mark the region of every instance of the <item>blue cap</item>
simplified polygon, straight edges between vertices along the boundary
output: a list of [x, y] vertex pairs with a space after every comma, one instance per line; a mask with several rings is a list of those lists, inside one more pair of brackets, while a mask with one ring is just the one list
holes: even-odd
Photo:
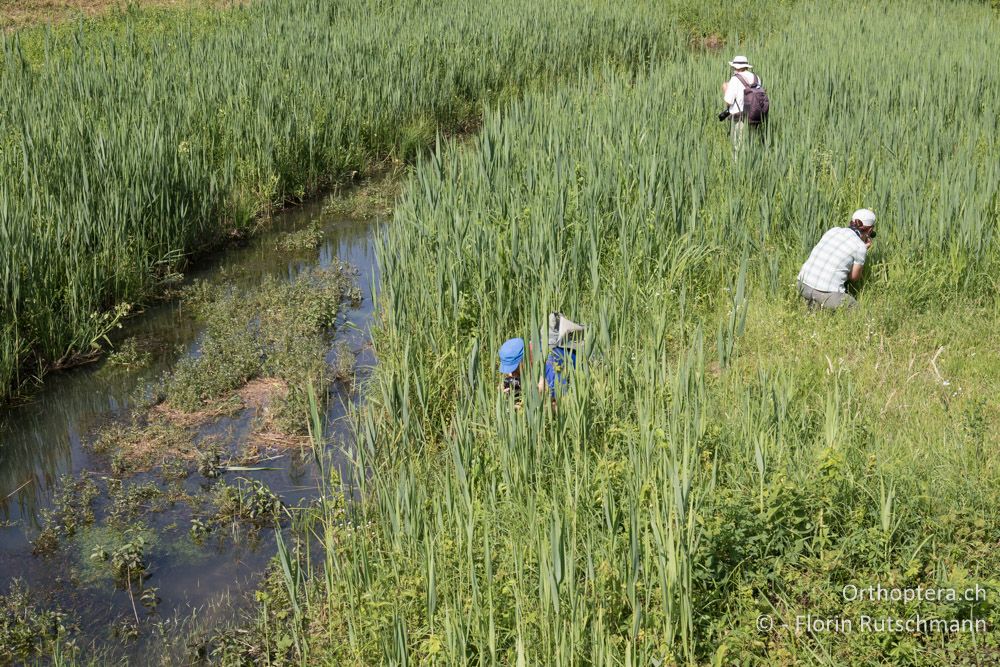
[[513, 372], [518, 367], [524, 356], [524, 341], [520, 338], [515, 338], [505, 341], [499, 350], [500, 366], [500, 372], [506, 374]]

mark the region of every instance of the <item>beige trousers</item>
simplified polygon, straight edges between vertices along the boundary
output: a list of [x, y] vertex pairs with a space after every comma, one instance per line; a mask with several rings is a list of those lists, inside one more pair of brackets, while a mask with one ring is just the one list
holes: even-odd
[[746, 126], [744, 114], [740, 113], [730, 115], [731, 127], [731, 138], [733, 146], [734, 155], [738, 153], [743, 147], [745, 139]]

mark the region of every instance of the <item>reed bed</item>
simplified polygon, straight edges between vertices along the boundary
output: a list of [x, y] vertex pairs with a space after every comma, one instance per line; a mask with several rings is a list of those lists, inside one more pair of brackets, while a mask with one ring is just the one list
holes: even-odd
[[[359, 419], [355, 465], [304, 531], [323, 542], [318, 552], [305, 541], [294, 568], [286, 550], [281, 561], [294, 623], [265, 609], [260, 622], [272, 657], [343, 664], [622, 665], [677, 664], [972, 664], [997, 657], [992, 641], [967, 634], [824, 634], [794, 631], [796, 614], [923, 614], [997, 622], [998, 459], [986, 444], [1000, 435], [1000, 416], [986, 398], [998, 389], [995, 357], [998, 253], [997, 72], [987, 64], [999, 45], [993, 16], [983, 4], [801, 3], [747, 50], [770, 89], [774, 111], [769, 136], [734, 159], [727, 135], [715, 119], [722, 63], [704, 55], [682, 53], [639, 76], [583, 73], [554, 92], [531, 94], [489, 114], [471, 145], [445, 145], [420, 163], [381, 242], [382, 316], [374, 340], [380, 362]], [[797, 269], [821, 233], [862, 205], [877, 210], [880, 223], [857, 313], [809, 315], [793, 291]], [[519, 410], [497, 391], [496, 350], [508, 336], [533, 340], [550, 309], [589, 323], [585, 360], [556, 411], [530, 390]], [[987, 586], [987, 602], [964, 605], [854, 604], [840, 595], [845, 584]], [[761, 633], [755, 621], [769, 613], [777, 628]], [[539, 376], [542, 360], [536, 353], [527, 377]], [[920, 64], [914, 64], [914, 34], [920, 34]]]
[[244, 235], [259, 216], [389, 157], [410, 159], [433, 142], [436, 132], [459, 133], [476, 125], [483, 102], [503, 102], [531, 88], [589, 69], [594, 63], [636, 71], [684, 46], [671, 14], [645, 2], [632, 11], [582, 0], [565, 5], [522, 1], [476, 3], [264, 1], [222, 12], [146, 12], [133, 9], [106, 19], [50, 30], [37, 29], [0, 36], [0, 287], [0, 395], [47, 367], [69, 364], [94, 352], [129, 307], [195, 252], [229, 237]]

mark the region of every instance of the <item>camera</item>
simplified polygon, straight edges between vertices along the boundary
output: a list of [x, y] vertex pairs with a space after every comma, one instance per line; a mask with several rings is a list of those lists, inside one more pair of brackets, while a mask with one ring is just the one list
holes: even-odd
[[724, 121], [730, 117], [731, 113], [729, 109], [727, 108], [718, 115], [719, 122], [720, 121]]
[[521, 391], [521, 385], [520, 378], [516, 376], [508, 375], [503, 378], [503, 388], [504, 392], [512, 394], [516, 397], [520, 395]]
[[876, 231], [872, 230], [869, 234], [869, 238], [874, 239], [876, 236]]

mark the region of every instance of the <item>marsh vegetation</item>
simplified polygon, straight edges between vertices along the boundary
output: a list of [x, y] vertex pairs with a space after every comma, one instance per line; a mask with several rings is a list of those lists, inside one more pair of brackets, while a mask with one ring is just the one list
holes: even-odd
[[[225, 664], [910, 664], [992, 664], [1000, 649], [991, 634], [795, 632], [795, 616], [918, 615], [999, 622], [1000, 461], [990, 444], [1000, 437], [997, 354], [1000, 182], [997, 154], [997, 16], [987, 3], [811, 2], [729, 4], [672, 2], [623, 7], [583, 0], [570, 3], [331, 3], [259, 2], [192, 27], [171, 23], [103, 44], [87, 33], [60, 55], [9, 40], [0, 86], [48, 113], [5, 128], [13, 146], [0, 157], [0, 184], [26, 205], [0, 211], [10, 239], [7, 279], [6, 387], [17, 386], [21, 370], [89, 351], [120, 315], [189, 252], [227, 235], [248, 233], [266, 211], [398, 160], [399, 189], [363, 191], [338, 209], [392, 203], [393, 220], [377, 230], [381, 289], [370, 332], [378, 363], [352, 416], [354, 440], [340, 466], [316, 458], [323, 493], [287, 515], [253, 611], [200, 646], [204, 656]], [[351, 357], [331, 368], [316, 337], [351, 293], [341, 274], [306, 273], [301, 284], [275, 281], [252, 293], [210, 285], [191, 287], [186, 296], [208, 330], [200, 356], [187, 358], [165, 380], [161, 407], [187, 415], [246, 407], [241, 389], [264, 379], [281, 383], [264, 422], [311, 448], [324, 437], [316, 396], [334, 379], [348, 383]], [[535, 338], [548, 312], [559, 310], [589, 325], [580, 370], [557, 408], [529, 391], [518, 410], [497, 392], [496, 349], [508, 337]], [[809, 313], [794, 292], [795, 274], [816, 238], [862, 205], [879, 211], [879, 228], [854, 313]], [[714, 51], [719, 41], [749, 53], [768, 80], [773, 115], [765, 137], [737, 156], [715, 120], [723, 59]], [[279, 499], [252, 481], [223, 482], [214, 498], [220, 518], [199, 514], [185, 529], [195, 541], [284, 513]], [[845, 585], [985, 587], [985, 600], [953, 602], [844, 600]], [[92, 559], [126, 584], [156, 543], [132, 537]], [[86, 480], [67, 485], [64, 542], [94, 524]], [[191, 462], [208, 479], [227, 465], [201, 443]], [[29, 137], [91, 169], [70, 169], [26, 148]], [[77, 108], [134, 124], [80, 125]], [[308, 228], [285, 240], [289, 252], [320, 242]], [[113, 92], [99, 101], [80, 92], [90, 86]], [[127, 49], [110, 69], [104, 66], [110, 48]], [[152, 504], [140, 486], [121, 497]], [[922, 61], [914, 67], [913, 35], [920, 35]]]

